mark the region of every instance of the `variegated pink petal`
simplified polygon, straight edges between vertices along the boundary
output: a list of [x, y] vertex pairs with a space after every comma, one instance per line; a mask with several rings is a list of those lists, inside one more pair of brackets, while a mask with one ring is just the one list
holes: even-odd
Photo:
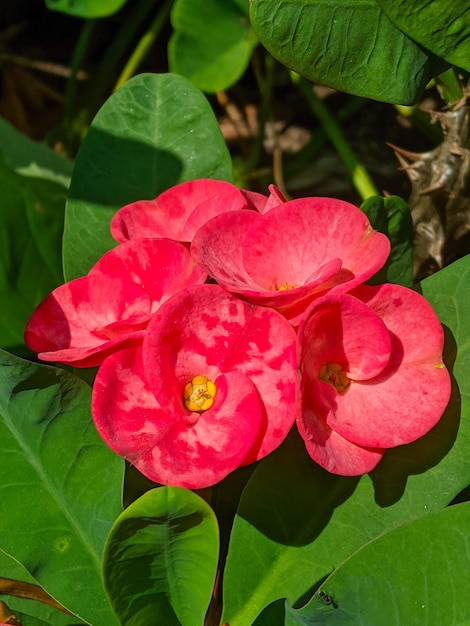
[[247, 203], [243, 195], [235, 186], [223, 181], [208, 179], [199, 179], [182, 183], [170, 188], [152, 200], [143, 200], [132, 203], [121, 208], [114, 216], [111, 223], [111, 232], [113, 237], [120, 242], [135, 238], [158, 237], [167, 238], [184, 242], [190, 242], [198, 228], [215, 215], [228, 211], [246, 209]]
[[283, 441], [294, 421], [298, 410], [298, 376], [296, 368], [296, 337], [293, 330], [280, 314], [271, 310], [252, 306], [232, 296], [216, 285], [204, 285], [198, 288], [189, 288], [178, 293], [161, 307], [150, 323], [144, 341], [144, 362], [149, 383], [161, 406], [170, 411], [174, 411], [181, 395], [181, 389], [197, 375], [202, 375], [213, 381], [222, 373], [227, 374], [233, 371], [241, 372], [253, 382], [257, 390], [264, 421], [257, 441], [247, 458], [247, 463], [266, 455]]
[[101, 274], [112, 277], [120, 278], [124, 277], [141, 286], [150, 294], [152, 302], [151, 312], [156, 311], [160, 305], [172, 295], [184, 287], [196, 284], [203, 284], [208, 275], [194, 262], [187, 249], [183, 244], [167, 239], [146, 238], [128, 241], [119, 245], [108, 252], [94, 265], [89, 274]]
[[109, 447], [132, 463], [148, 478], [159, 483], [190, 488], [204, 488], [217, 483], [241, 464], [259, 431], [262, 417], [256, 389], [247, 377], [237, 371], [219, 376], [216, 381], [217, 393], [213, 407], [200, 414], [192, 414], [184, 408], [182, 401], [183, 387], [178, 390], [178, 404], [173, 412], [163, 411], [147, 383], [140, 349], [120, 351], [107, 358], [99, 369], [93, 388], [92, 411], [97, 430]]
[[58, 287], [36, 308], [27, 324], [25, 332], [25, 341], [29, 348], [38, 353], [42, 360], [69, 363], [82, 367], [88, 367], [98, 365], [107, 353], [124, 341], [140, 337], [150, 317], [151, 311], [151, 303], [149, 295], [142, 287], [130, 281], [99, 275], [94, 275], [76, 279]]

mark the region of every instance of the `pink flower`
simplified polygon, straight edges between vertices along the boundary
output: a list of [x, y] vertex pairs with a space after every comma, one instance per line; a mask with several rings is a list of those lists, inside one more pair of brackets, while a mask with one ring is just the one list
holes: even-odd
[[191, 242], [196, 231], [209, 219], [223, 212], [246, 209], [248, 205], [248, 201], [240, 190], [228, 182], [209, 179], [200, 179], [182, 183], [170, 188], [152, 200], [141, 200], [122, 207], [114, 216], [111, 223], [111, 234], [119, 242], [141, 237], [157, 237], [168, 238], [182, 242]]
[[364, 214], [356, 207], [344, 201], [322, 198], [305, 198], [278, 204], [262, 215], [253, 211], [234, 211], [216, 216], [198, 230], [191, 247], [192, 255], [216, 281], [230, 291], [241, 295], [253, 303], [277, 308], [294, 324], [298, 323], [301, 315], [312, 300], [328, 291], [345, 292], [367, 280], [383, 265], [389, 253], [390, 244], [386, 236], [373, 230]]
[[140, 339], [152, 315], [166, 299], [184, 287], [205, 282], [206, 275], [192, 260], [186, 247], [179, 243], [163, 239], [141, 239], [119, 245], [104, 255], [85, 277], [78, 278], [56, 288], [34, 311], [25, 329], [25, 341], [29, 348], [38, 353], [42, 360], [69, 363], [79, 367], [88, 367], [100, 364], [107, 355], [126, 342]]
[[142, 346], [125, 349], [109, 356], [100, 367], [93, 388], [92, 411], [96, 426], [103, 439], [112, 449], [135, 465], [140, 472], [155, 482], [191, 488], [200, 488], [215, 484], [240, 465], [250, 463], [267, 455], [284, 440], [299, 411], [299, 389], [295, 332], [286, 320], [274, 310], [250, 305], [232, 296], [216, 285], [203, 285], [182, 290], [160, 307], [147, 328]]
[[442, 362], [443, 332], [438, 319], [427, 301], [414, 291], [397, 285], [386, 284], [375, 287], [360, 286], [350, 294], [329, 294], [316, 300], [307, 311], [306, 317], [299, 329], [303, 383], [303, 410], [297, 425], [312, 459], [331, 472], [343, 475], [359, 475], [370, 471], [381, 459], [385, 449], [412, 442], [427, 433], [439, 420], [450, 398], [450, 377]]
[[263, 213], [286, 200], [274, 185], [269, 186], [270, 196], [266, 197], [260, 193], [242, 190], [227, 182], [209, 179], [198, 179], [179, 184], [167, 190], [152, 200], [141, 200], [122, 207], [114, 216], [111, 223], [111, 234], [117, 241], [122, 242], [135, 238], [150, 237], [168, 238], [182, 242], [191, 242], [197, 230], [211, 218], [223, 212], [251, 209]]

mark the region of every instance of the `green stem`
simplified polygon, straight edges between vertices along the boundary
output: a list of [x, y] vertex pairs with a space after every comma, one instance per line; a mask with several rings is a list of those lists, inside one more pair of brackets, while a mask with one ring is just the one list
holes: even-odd
[[260, 104], [258, 110], [258, 132], [255, 138], [248, 158], [245, 164], [245, 172], [250, 173], [255, 170], [260, 159], [264, 142], [265, 130], [265, 125], [269, 118], [274, 78], [275, 62], [273, 57], [268, 54], [264, 54], [265, 66], [265, 76], [261, 71], [259, 59], [255, 52], [252, 59], [253, 68], [261, 98]]
[[131, 77], [136, 73], [138, 68], [148, 53], [162, 29], [168, 19], [173, 2], [173, 0], [166, 0], [160, 9], [147, 32], [143, 35], [126, 64], [119, 77], [116, 83], [113, 92], [118, 89]]
[[123, 56], [136, 33], [147, 18], [149, 14], [155, 6], [155, 0], [141, 0], [135, 2], [132, 12], [127, 17], [119, 31], [115, 36], [111, 44], [107, 49], [103, 58], [99, 66], [94, 74], [84, 95], [84, 102], [87, 108], [87, 112], [86, 117], [89, 122], [104, 99], [112, 88], [116, 74], [116, 69], [119, 65]]
[[448, 104], [452, 104], [462, 99], [463, 95], [462, 85], [456, 75], [454, 68], [450, 68], [435, 78], [436, 84], [441, 88], [443, 96], [447, 103]]
[[354, 186], [362, 199], [365, 200], [371, 196], [379, 194], [372, 180], [364, 167], [357, 159], [354, 153], [350, 147], [335, 119], [314, 92], [310, 82], [291, 72], [292, 80], [297, 86], [302, 94], [308, 102], [313, 112], [321, 123], [329, 139], [334, 146], [345, 165], [349, 173]]
[[71, 62], [71, 75], [67, 82], [64, 99], [64, 121], [66, 125], [74, 119], [76, 104], [77, 82], [77, 73], [82, 67], [84, 60], [96, 21], [97, 20], [86, 20], [82, 28], [77, 43], [75, 47]]

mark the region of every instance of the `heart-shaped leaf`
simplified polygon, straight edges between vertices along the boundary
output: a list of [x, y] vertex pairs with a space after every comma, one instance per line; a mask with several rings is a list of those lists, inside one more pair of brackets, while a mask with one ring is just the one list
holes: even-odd
[[212, 92], [226, 89], [235, 83], [245, 71], [257, 41], [249, 22], [248, 0], [182, 0], [176, 0], [171, 16], [174, 32], [169, 44], [169, 61], [171, 71], [184, 75], [197, 87], [203, 91]]
[[199, 178], [212, 178], [232, 181], [231, 159], [213, 112], [205, 97], [185, 78], [171, 74], [160, 75], [142, 74], [132, 79], [107, 100], [96, 116], [80, 148], [74, 169], [66, 211], [64, 239], [64, 272], [67, 280], [86, 274], [103, 253], [116, 244], [109, 232], [109, 223], [116, 210], [125, 204], [142, 199], [152, 199], [167, 188], [184, 181]]

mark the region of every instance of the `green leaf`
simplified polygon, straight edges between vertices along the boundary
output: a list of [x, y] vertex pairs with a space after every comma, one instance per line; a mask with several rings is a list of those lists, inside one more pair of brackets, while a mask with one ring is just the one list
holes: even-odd
[[349, 93], [377, 100], [401, 104], [413, 104], [419, 97], [430, 79], [445, 69], [445, 64], [416, 44], [392, 24], [374, 0], [252, 0], [250, 12], [253, 27], [261, 42], [273, 56], [293, 70], [307, 78]]
[[67, 280], [86, 274], [101, 255], [116, 244], [109, 234], [109, 223], [116, 210], [127, 203], [142, 199], [151, 199], [169, 187], [187, 180], [205, 177], [232, 181], [231, 160], [212, 109], [205, 98], [187, 79], [171, 74], [164, 75], [142, 74], [132, 79], [107, 100], [96, 116], [78, 153], [66, 209], [64, 240], [64, 272]]
[[120, 623], [131, 626], [148, 626], [153, 623], [168, 626], [202, 626], [214, 586], [218, 557], [218, 530], [216, 517], [208, 504], [193, 492], [181, 488], [161, 487], [147, 492], [125, 510], [116, 521], [107, 540], [104, 556], [104, 579], [106, 589]]
[[466, 3], [451, 2], [447, 0], [439, 0], [431, 2], [424, 0], [376, 0], [377, 3], [391, 21], [409, 37], [449, 63], [470, 71], [470, 5]]
[[[2, 594], [2, 599], [12, 611], [21, 615], [22, 626], [32, 626], [34, 618], [42, 620], [47, 624], [54, 626], [67, 626], [84, 623], [77, 618], [39, 601], [33, 601], [29, 598], [23, 598], [19, 596], [11, 596], [6, 594]], [[15, 560], [0, 550], [0, 577], [22, 582], [37, 585], [37, 581]], [[27, 614], [27, 618], [23, 617]]]
[[323, 582], [321, 588], [307, 605], [298, 611], [287, 609], [292, 619], [285, 622], [291, 626], [311, 625], [319, 623], [332, 626], [347, 624], [393, 626], [400, 624], [423, 624], [434, 626], [468, 624], [470, 620], [470, 605], [468, 601], [468, 590], [470, 586], [470, 572], [468, 551], [470, 503], [463, 503], [410, 522], [396, 528], [372, 541], [346, 561], [328, 578]]
[[391, 253], [384, 267], [370, 280], [369, 284], [378, 284], [386, 282], [398, 284], [408, 287], [413, 287], [413, 225], [410, 211], [405, 201], [397, 196], [388, 196], [384, 198], [377, 196], [372, 196], [361, 205], [361, 209], [366, 215], [374, 228], [388, 236], [391, 242]]
[[32, 140], [17, 130], [0, 117], [0, 151], [6, 163], [20, 175], [50, 180], [59, 184], [68, 189], [72, 172], [73, 164], [43, 144]]
[[61, 259], [61, 245], [66, 191], [63, 186], [49, 180], [20, 176], [4, 163], [0, 156], [0, 298], [2, 309], [0, 320], [0, 346], [16, 351], [24, 352], [23, 335], [25, 325], [35, 306], [54, 288], [62, 282]]
[[226, 89], [234, 84], [244, 74], [257, 41], [249, 22], [249, 7], [248, 0], [194, 0], [176, 0], [171, 17], [174, 32], [169, 42], [169, 62], [171, 71], [184, 75], [198, 88], [208, 93]]
[[330, 475], [312, 462], [296, 432], [273, 454], [259, 464], [243, 493], [233, 527], [224, 577], [224, 619], [232, 626], [242, 626], [253, 623], [257, 615], [272, 602], [286, 597], [292, 606], [309, 598], [320, 582], [354, 552], [383, 532], [405, 521], [443, 508], [470, 483], [470, 344], [468, 340], [470, 313], [467, 305], [470, 292], [470, 255], [423, 281], [422, 290], [447, 328], [444, 358], [453, 378], [453, 391], [449, 406], [438, 424], [425, 436], [411, 444], [389, 450], [380, 464], [371, 474], [358, 479]]
[[123, 470], [123, 461], [108, 449], [97, 434], [90, 416], [90, 388], [78, 379], [62, 370], [24, 361], [4, 352], [0, 352], [0, 529], [0, 548], [20, 562], [39, 584], [58, 601], [86, 621], [97, 626], [112, 626], [116, 623], [101, 583], [101, 554], [109, 529], [120, 511]]
[[115, 13], [125, 4], [127, 0], [45, 0], [48, 9], [58, 11], [77, 17], [86, 19], [90, 19], [110, 16]]

